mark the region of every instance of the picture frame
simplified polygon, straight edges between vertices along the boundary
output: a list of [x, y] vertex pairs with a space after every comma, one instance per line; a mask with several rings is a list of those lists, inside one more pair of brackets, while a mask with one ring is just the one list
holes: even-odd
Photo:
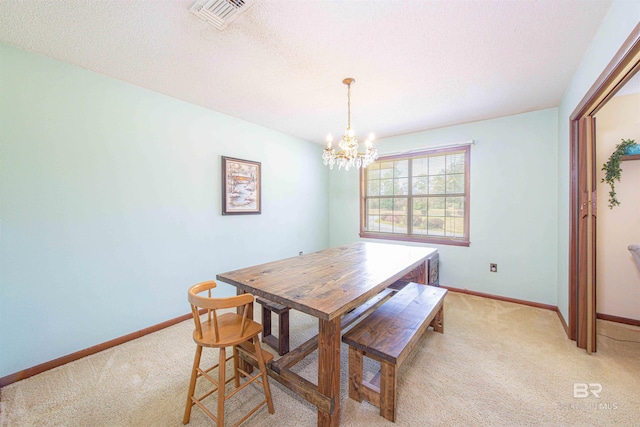
[[253, 161], [222, 156], [222, 215], [234, 215], [261, 214], [261, 163]]

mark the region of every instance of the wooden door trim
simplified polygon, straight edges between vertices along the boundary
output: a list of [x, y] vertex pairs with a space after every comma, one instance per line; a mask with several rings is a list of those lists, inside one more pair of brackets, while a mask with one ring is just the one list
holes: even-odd
[[607, 66], [576, 107], [570, 117], [572, 122], [586, 115], [592, 115], [596, 113], [594, 109], [600, 107], [624, 84], [623, 79], [627, 73], [622, 74], [634, 59], [640, 50], [640, 23], [638, 23], [626, 40]]
[[586, 265], [579, 262], [580, 255], [578, 245], [578, 220], [580, 203], [579, 182], [581, 174], [586, 178], [586, 165], [581, 165], [579, 161], [578, 152], [580, 141], [585, 140], [580, 136], [579, 122], [581, 118], [595, 114], [640, 68], [640, 22], [635, 27], [607, 66], [576, 107], [570, 117], [570, 236], [569, 259], [569, 280], [568, 335], [570, 339], [577, 340], [579, 327], [586, 328], [586, 316], [579, 316], [579, 312], [586, 313], [587, 299], [583, 287], [579, 285], [581, 278], [594, 272], [586, 272]]

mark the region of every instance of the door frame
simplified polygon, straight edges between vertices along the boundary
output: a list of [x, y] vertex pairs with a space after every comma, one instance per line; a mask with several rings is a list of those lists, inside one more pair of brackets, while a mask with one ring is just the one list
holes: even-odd
[[585, 127], [580, 125], [581, 119], [594, 116], [636, 72], [640, 71], [640, 22], [634, 29], [599, 77], [576, 107], [570, 117], [570, 223], [568, 332], [569, 338], [576, 341], [578, 348], [586, 348], [588, 352], [595, 349], [595, 282], [592, 293], [587, 285], [587, 277], [595, 277], [595, 263], [583, 261], [592, 258], [593, 253], [585, 238], [580, 238], [579, 222], [581, 204], [586, 201], [580, 194], [580, 182], [586, 181], [588, 176], [594, 176], [596, 169], [595, 163], [579, 162], [579, 155], [588, 140]]

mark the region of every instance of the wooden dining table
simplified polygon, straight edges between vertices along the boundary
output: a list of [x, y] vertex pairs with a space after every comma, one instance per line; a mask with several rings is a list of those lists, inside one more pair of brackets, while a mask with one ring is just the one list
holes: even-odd
[[[433, 248], [403, 245], [360, 242], [218, 274], [217, 279], [236, 287], [238, 293], [249, 293], [278, 303], [318, 318], [318, 334], [279, 359], [272, 362], [269, 371], [270, 376], [316, 406], [318, 411], [318, 426], [338, 426], [340, 421], [340, 347], [342, 330], [389, 298], [394, 293], [387, 287], [401, 279], [427, 284], [426, 261], [438, 251]], [[318, 366], [317, 385], [292, 371], [291, 367], [313, 352], [317, 348]]]

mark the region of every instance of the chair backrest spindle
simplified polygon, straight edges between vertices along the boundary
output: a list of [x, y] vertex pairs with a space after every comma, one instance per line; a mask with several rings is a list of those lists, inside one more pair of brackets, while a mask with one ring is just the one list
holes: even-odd
[[194, 319], [196, 331], [196, 333], [199, 339], [202, 339], [203, 337], [202, 327], [200, 319], [199, 311], [197, 307], [193, 305], [191, 305], [192, 313]]
[[244, 335], [245, 331], [245, 327], [247, 316], [247, 312], [248, 312], [247, 308], [247, 304], [244, 304], [242, 308], [242, 319], [240, 329], [242, 335]]

